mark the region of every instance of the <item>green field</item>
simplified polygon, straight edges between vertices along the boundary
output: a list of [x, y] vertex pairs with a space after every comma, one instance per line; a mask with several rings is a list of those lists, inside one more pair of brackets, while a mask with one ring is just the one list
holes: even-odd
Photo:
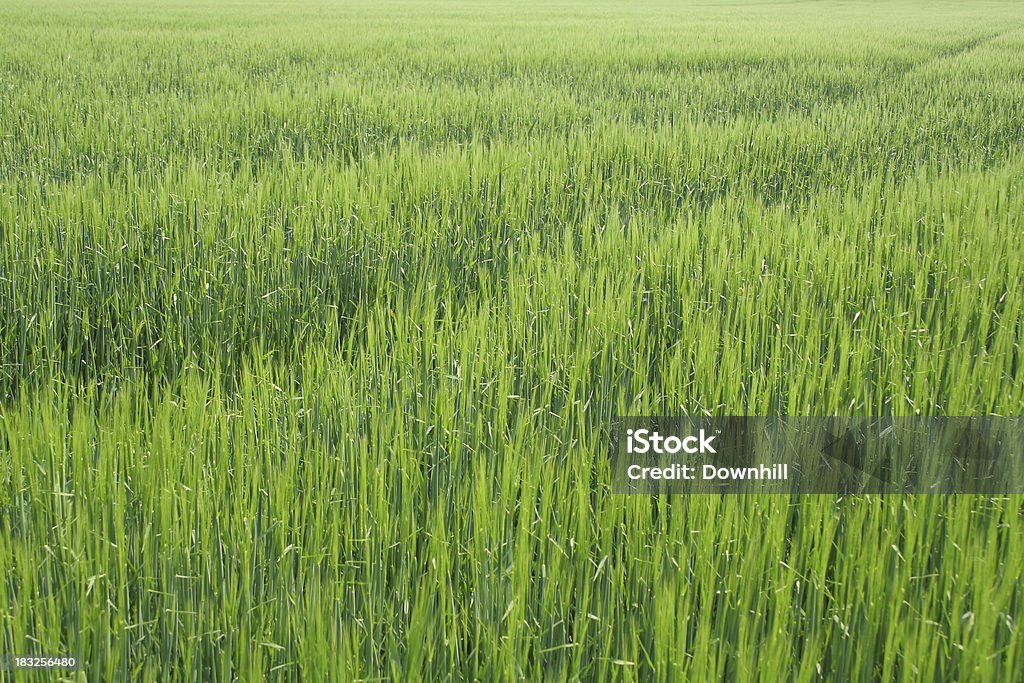
[[[1024, 681], [1024, 496], [620, 496], [610, 494], [610, 428], [615, 415], [1024, 415], [1024, 6], [1017, 2], [469, 2], [8, 1], [0, 11], [0, 654], [78, 654], [83, 670], [54, 676], [83, 681], [682, 681]], [[3, 672], [3, 680], [39, 680], [35, 674]]]

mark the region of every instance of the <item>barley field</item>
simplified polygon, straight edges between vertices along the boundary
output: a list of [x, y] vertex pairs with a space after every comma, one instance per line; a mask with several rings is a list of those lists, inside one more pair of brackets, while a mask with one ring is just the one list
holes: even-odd
[[4, 0], [0, 23], [0, 654], [76, 654], [80, 671], [0, 673], [11, 680], [142, 681], [1024, 681], [1024, 496], [630, 496], [610, 494], [610, 424], [625, 415], [1024, 415], [1024, 6], [1016, 2], [731, 1], [727, 2], [348, 1]]

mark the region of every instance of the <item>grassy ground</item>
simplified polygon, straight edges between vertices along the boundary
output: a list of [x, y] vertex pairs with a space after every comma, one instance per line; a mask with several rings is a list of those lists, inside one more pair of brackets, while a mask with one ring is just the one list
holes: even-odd
[[1024, 657], [1024, 501], [1022, 497], [646, 497], [609, 494], [610, 419], [624, 414], [809, 415], [1018, 415], [1024, 413], [1024, 156], [1024, 9], [1015, 2], [499, 3], [297, 3], [55, 2], [0, 5], [0, 652], [80, 655], [79, 680], [201, 681], [256, 680], [1020, 680]]

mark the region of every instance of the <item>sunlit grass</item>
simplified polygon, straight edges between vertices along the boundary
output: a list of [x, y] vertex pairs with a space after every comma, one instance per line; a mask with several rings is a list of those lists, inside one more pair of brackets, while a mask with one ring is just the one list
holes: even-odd
[[818, 680], [1014, 680], [1020, 671], [1024, 520], [1021, 497], [648, 497], [609, 494], [610, 420], [626, 414], [801, 415], [1020, 415], [1024, 409], [1024, 236], [1024, 11], [1012, 3], [491, 4], [439, 3], [99, 3], [2, 6], [0, 14], [0, 249], [0, 558], [0, 653], [80, 654], [83, 680]]

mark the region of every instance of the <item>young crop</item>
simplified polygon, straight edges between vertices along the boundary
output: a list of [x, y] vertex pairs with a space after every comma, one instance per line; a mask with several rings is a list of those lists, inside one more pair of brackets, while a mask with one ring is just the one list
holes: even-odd
[[1020, 415], [1024, 407], [1024, 116], [1024, 12], [1017, 2], [509, 3], [302, 0], [292, 3], [13, 2], [0, 7], [0, 432], [0, 654], [78, 657], [81, 680], [199, 681], [262, 680], [1016, 680], [1023, 665], [1024, 500], [1019, 496], [617, 496], [610, 493], [611, 423], [623, 415]]

